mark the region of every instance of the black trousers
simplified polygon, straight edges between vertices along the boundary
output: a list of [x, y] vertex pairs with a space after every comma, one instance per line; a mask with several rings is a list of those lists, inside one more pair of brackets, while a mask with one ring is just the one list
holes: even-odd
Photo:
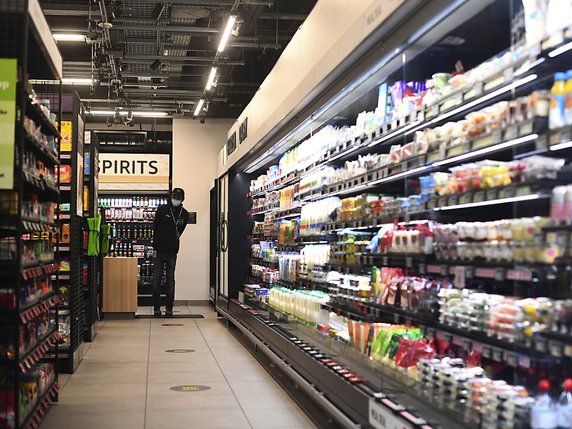
[[167, 297], [166, 310], [173, 310], [174, 294], [174, 277], [177, 255], [175, 254], [165, 254], [157, 252], [154, 261], [154, 275], [152, 285], [154, 310], [156, 311], [160, 310], [161, 303], [160, 299], [161, 289], [161, 282], [163, 275], [163, 267], [166, 267], [166, 295]]

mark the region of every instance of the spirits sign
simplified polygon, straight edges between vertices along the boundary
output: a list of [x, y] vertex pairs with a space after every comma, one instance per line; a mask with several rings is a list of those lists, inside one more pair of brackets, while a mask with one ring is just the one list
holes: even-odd
[[169, 187], [170, 165], [169, 155], [165, 154], [137, 154], [115, 153], [99, 153], [99, 174], [100, 190], [155, 190], [168, 191]]

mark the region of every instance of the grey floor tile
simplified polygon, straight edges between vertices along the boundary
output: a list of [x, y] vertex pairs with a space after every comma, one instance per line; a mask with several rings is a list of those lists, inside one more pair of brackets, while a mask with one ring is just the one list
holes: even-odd
[[242, 411], [238, 410], [230, 410], [219, 408], [220, 409], [193, 410], [174, 412], [152, 412], [147, 414], [146, 429], [178, 429], [188, 427], [206, 429], [233, 429], [252, 428]]
[[270, 408], [258, 409], [257, 408], [244, 410], [246, 415], [254, 429], [264, 429], [271, 428], [275, 429], [306, 428], [315, 428], [315, 426], [310, 419], [305, 416], [301, 411], [291, 408]]
[[147, 401], [147, 413], [166, 411], [172, 411], [174, 412], [188, 410], [217, 410], [223, 415], [226, 411], [222, 410], [234, 411], [241, 410], [239, 403], [232, 394], [211, 395], [205, 395], [204, 392], [177, 392], [178, 396], [173, 396], [169, 394], [153, 395], [149, 395]]
[[242, 408], [246, 410], [249, 409], [291, 408], [295, 406], [291, 398], [285, 393], [281, 391], [275, 391], [271, 392], [259, 393], [237, 392], [234, 392]]
[[[312, 427], [299, 409], [262, 367], [218, 319], [209, 307], [182, 307], [174, 308], [182, 315], [190, 312], [204, 314], [206, 319], [145, 319], [105, 321], [100, 325], [100, 332], [93, 342], [86, 346], [87, 352], [75, 375], [60, 377], [60, 384], [64, 386], [60, 395], [60, 401], [49, 414], [41, 429], [81, 428], [164, 429], [185, 427], [202, 428], [266, 428]], [[212, 388], [204, 392], [173, 392], [170, 388], [177, 385], [206, 385]], [[167, 353], [166, 349], [188, 348], [195, 351], [187, 354]], [[162, 326], [166, 323], [182, 323], [184, 326]], [[138, 310], [150, 314], [150, 306]], [[278, 426], [272, 416], [278, 416], [281, 422]]]
[[86, 429], [143, 429], [145, 415], [141, 412], [106, 412], [96, 413], [87, 411], [80, 411], [78, 412], [76, 408], [64, 407], [59, 404], [53, 407], [42, 426], [43, 429], [75, 429], [79, 428]]

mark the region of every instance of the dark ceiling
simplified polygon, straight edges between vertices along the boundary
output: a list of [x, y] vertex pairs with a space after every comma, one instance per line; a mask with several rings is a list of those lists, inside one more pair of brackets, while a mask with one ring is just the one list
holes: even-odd
[[[198, 99], [205, 98], [208, 111], [204, 111], [198, 116], [235, 118], [246, 106], [274, 65], [282, 52], [318, 0], [175, 0], [164, 2], [145, 0], [40, 0], [53, 33], [86, 34], [87, 42], [58, 41], [64, 61], [64, 78], [95, 79], [95, 86], [75, 86], [88, 110], [114, 110], [119, 107], [133, 112], [154, 110], [176, 115], [193, 116]], [[238, 35], [231, 35], [225, 51], [218, 53], [217, 48], [230, 15], [237, 15]], [[210, 92], [204, 89], [212, 66], [218, 67], [218, 83]]]

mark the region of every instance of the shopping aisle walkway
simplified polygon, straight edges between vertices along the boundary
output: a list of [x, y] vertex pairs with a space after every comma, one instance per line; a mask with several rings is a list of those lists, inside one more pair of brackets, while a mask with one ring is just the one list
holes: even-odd
[[[60, 376], [61, 391], [60, 400], [49, 413], [41, 429], [102, 429], [235, 428], [311, 428], [313, 424], [262, 367], [215, 316], [209, 307], [178, 307], [179, 314], [190, 311], [204, 315], [206, 319], [142, 319], [123, 321], [106, 321], [75, 374]], [[178, 392], [170, 388], [181, 385], [198, 385], [209, 386], [211, 390]], [[181, 348], [195, 350], [190, 353], [169, 353], [164, 350]], [[162, 326], [166, 323], [184, 326]]]

